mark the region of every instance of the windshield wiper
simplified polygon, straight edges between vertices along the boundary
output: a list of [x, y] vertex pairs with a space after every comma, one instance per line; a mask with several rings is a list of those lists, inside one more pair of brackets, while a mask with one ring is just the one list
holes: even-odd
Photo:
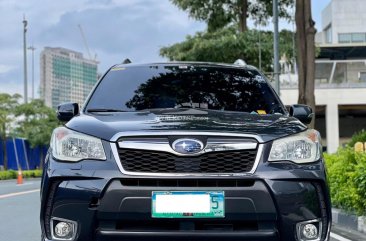
[[87, 112], [125, 112], [127, 111], [117, 109], [113, 109], [101, 108], [96, 108], [92, 109], [88, 109]]
[[177, 104], [174, 108], [178, 109], [179, 108], [194, 108], [194, 106], [190, 103], [180, 103], [182, 104]]

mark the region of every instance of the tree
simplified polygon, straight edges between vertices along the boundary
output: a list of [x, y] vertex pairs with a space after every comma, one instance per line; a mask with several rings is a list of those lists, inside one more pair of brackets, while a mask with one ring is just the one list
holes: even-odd
[[[259, 66], [259, 47], [261, 52], [262, 70], [266, 72], [272, 71], [273, 41], [273, 33], [269, 31], [248, 30], [244, 33], [237, 33], [235, 26], [228, 26], [220, 29], [214, 32], [199, 32], [192, 36], [187, 36], [185, 41], [166, 47], [161, 48], [160, 55], [176, 61], [205, 61], [231, 63], [240, 58], [245, 60], [249, 64]], [[280, 49], [281, 53], [285, 54], [289, 57], [293, 56], [292, 45], [292, 32], [285, 30], [280, 32]]]
[[14, 111], [15, 107], [19, 104], [18, 102], [21, 97], [19, 94], [9, 95], [11, 94], [4, 93], [0, 93], [0, 140], [1, 138], [3, 142], [2, 149], [3, 147], [3, 152], [4, 168], [7, 169], [8, 159], [7, 161], [6, 144], [6, 139], [7, 135], [10, 131], [10, 122], [11, 124], [14, 118]]
[[[207, 61], [233, 63], [237, 59], [244, 59], [247, 63], [261, 67], [261, 71], [272, 72], [273, 41], [272, 32], [264, 31], [248, 30], [247, 23], [248, 16], [254, 20], [256, 25], [265, 25], [273, 14], [273, 8], [272, 1], [264, 0], [170, 0], [181, 9], [188, 12], [191, 17], [198, 20], [207, 22], [207, 31], [202, 32], [198, 32], [193, 36], [187, 36], [185, 41], [169, 46], [161, 48], [160, 55], [171, 60], [184, 61]], [[285, 31], [281, 33], [280, 42], [284, 44], [280, 46], [281, 55], [285, 53], [290, 59], [293, 55], [292, 36], [290, 31]], [[280, 17], [290, 19], [288, 12], [288, 8], [294, 5], [294, 0], [279, 0], [279, 13]]]
[[31, 102], [19, 105], [15, 110], [15, 116], [20, 117], [17, 123], [18, 125], [15, 130], [16, 134], [22, 137], [27, 139], [30, 143], [32, 147], [45, 145], [49, 145], [49, 143], [53, 129], [60, 125], [55, 112], [52, 108], [46, 107], [43, 100], [37, 99], [31, 100]]
[[[311, 1], [307, 0], [296, 0], [296, 9], [295, 18], [297, 31], [296, 35], [296, 39], [298, 52], [297, 58], [298, 66], [299, 86], [299, 90], [298, 103], [308, 105], [312, 108], [315, 114], [315, 85], [314, 81], [315, 77], [315, 58], [316, 52], [314, 39], [316, 34], [315, 23], [312, 18], [311, 9]], [[314, 127], [314, 120], [311, 125], [311, 127]]]
[[[172, 0], [170, 1], [181, 9], [188, 12], [191, 17], [197, 20], [204, 21], [207, 23], [208, 28], [208, 32], [212, 32], [233, 23], [236, 25], [239, 32], [244, 32], [248, 30], [247, 23], [247, 18], [250, 17], [258, 24], [266, 23], [268, 19], [272, 16], [272, 1], [264, 0]], [[279, 11], [280, 17], [289, 18], [287, 8], [293, 4], [293, 0], [279, 0]]]
[[[17, 127], [15, 130], [16, 135], [27, 139], [32, 147], [49, 145], [50, 140], [53, 129], [60, 125], [55, 112], [52, 108], [47, 107], [42, 100], [38, 99], [31, 100], [31, 102], [19, 105], [15, 110], [15, 114], [18, 118]], [[43, 158], [41, 155], [41, 161]]]

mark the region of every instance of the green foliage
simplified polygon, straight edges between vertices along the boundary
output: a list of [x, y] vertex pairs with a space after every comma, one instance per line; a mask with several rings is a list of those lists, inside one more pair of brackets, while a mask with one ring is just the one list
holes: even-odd
[[26, 178], [31, 178], [42, 177], [42, 170], [37, 169], [35, 170], [28, 170], [22, 171], [23, 177]]
[[350, 146], [345, 148], [340, 148], [336, 154], [326, 154], [324, 155], [327, 167], [329, 184], [331, 193], [331, 197], [333, 206], [346, 210], [355, 212], [360, 215], [366, 214], [366, 154], [355, 152]]
[[232, 21], [234, 17], [236, 11], [238, 11], [238, 7], [233, 5], [232, 0], [211, 0], [207, 1], [193, 0], [172, 0], [172, 3], [179, 7], [181, 9], [188, 12], [191, 17], [197, 20], [204, 21], [207, 23], [209, 31], [213, 31], [223, 27]]
[[353, 135], [350, 142], [349, 141], [348, 146], [352, 147], [353, 148], [356, 143], [359, 142], [366, 143], [366, 131], [364, 130], [362, 130], [358, 132]]
[[6, 145], [6, 141], [5, 141], [8, 134], [11, 130], [10, 129], [10, 123], [12, 123], [14, 119], [14, 110], [15, 108], [18, 104], [19, 98], [22, 97], [18, 94], [10, 95], [6, 93], [0, 93], [0, 139], [4, 140], [1, 147], [3, 151], [3, 157], [5, 170], [7, 167], [7, 162]]
[[18, 94], [10, 95], [6, 93], [0, 93], [0, 138], [6, 139], [5, 138], [6, 135], [9, 131], [9, 126], [8, 126], [13, 120], [15, 107], [19, 104], [18, 102], [20, 97], [22, 97]]
[[[171, 0], [173, 4], [177, 6], [181, 9], [188, 12], [191, 17], [197, 20], [204, 21], [207, 23], [209, 33], [210, 32], [215, 31], [232, 23], [238, 24], [241, 17], [250, 17], [254, 20], [256, 24], [265, 24], [272, 15], [273, 11], [272, 1], [264, 0], [213, 0]], [[294, 0], [279, 0], [279, 16], [285, 18], [289, 19], [290, 17], [288, 13], [287, 8], [294, 5]], [[243, 5], [247, 2], [246, 12], [243, 12]]]
[[[254, 20], [255, 24], [266, 25], [268, 22], [273, 16], [273, 1], [263, 0], [250, 0], [248, 1], [249, 5], [249, 13], [248, 15]], [[279, 17], [285, 19], [289, 21], [292, 20], [293, 16], [289, 13], [289, 8], [296, 6], [295, 5], [295, 0], [278, 0], [278, 9]]]
[[[273, 12], [273, 8], [272, 1], [262, 0], [170, 0], [179, 8], [187, 12], [193, 19], [207, 22], [207, 31], [202, 32], [198, 32], [193, 36], [188, 35], [184, 41], [173, 45], [164, 47], [160, 49], [160, 55], [171, 60], [180, 61], [208, 61], [215, 62], [232, 63], [239, 58], [244, 60], [249, 64], [261, 67], [265, 72], [272, 72], [273, 40], [273, 33], [269, 31], [265, 31], [247, 30], [246, 22], [247, 18], [253, 19], [256, 25], [266, 25]], [[280, 34], [280, 53], [285, 54], [289, 60], [293, 57], [293, 33], [289, 31], [282, 31]], [[279, 0], [279, 16], [290, 20], [290, 16], [288, 12], [289, 8], [294, 6], [294, 0]]]
[[6, 171], [0, 171], [0, 180], [14, 179], [17, 178], [17, 171], [12, 170], [8, 170]]
[[[259, 66], [259, 50], [261, 53], [262, 69], [267, 72], [272, 71], [273, 41], [273, 33], [269, 31], [265, 31], [249, 30], [244, 33], [238, 32], [235, 27], [231, 26], [220, 29], [214, 32], [198, 32], [193, 36], [188, 35], [185, 41], [166, 47], [161, 48], [160, 55], [176, 61], [205, 61], [231, 63], [240, 58], [244, 60], [249, 64], [256, 66]], [[292, 42], [293, 32], [285, 30], [280, 32], [280, 52], [291, 58], [293, 53]]]
[[16, 135], [27, 139], [30, 143], [32, 147], [40, 145], [48, 145], [50, 140], [53, 129], [60, 125], [55, 112], [52, 108], [47, 107], [41, 99], [35, 99], [30, 102], [26, 104], [21, 104], [15, 108], [15, 116], [19, 117], [18, 126], [15, 130]]
[[[12, 170], [9, 170], [5, 171], [0, 171], [0, 180], [15, 179], [17, 178], [18, 172], [19, 171]], [[25, 170], [27, 171], [22, 171], [23, 177], [26, 178], [30, 178], [41, 177], [42, 175], [42, 170]]]
[[[45, 106], [43, 100], [35, 99], [26, 104], [19, 104], [19, 100], [21, 96], [17, 94], [11, 95], [4, 93], [0, 93], [0, 138], [5, 140], [7, 135], [9, 135], [26, 138], [30, 143], [32, 147], [45, 145], [49, 144], [50, 139], [53, 129], [60, 125], [54, 110]], [[4, 157], [4, 166], [7, 170], [7, 163], [5, 143], [4, 141], [2, 146]], [[9, 173], [1, 174], [6, 178]]]

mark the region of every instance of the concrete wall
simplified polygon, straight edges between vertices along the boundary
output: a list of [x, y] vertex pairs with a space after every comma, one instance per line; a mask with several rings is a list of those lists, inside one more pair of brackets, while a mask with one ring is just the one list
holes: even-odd
[[[366, 88], [344, 88], [340, 89], [315, 89], [316, 105], [322, 105], [326, 107], [325, 114], [326, 123], [327, 143], [327, 151], [334, 154], [339, 146], [339, 136], [340, 138], [339, 129], [339, 105], [366, 105]], [[285, 105], [289, 105], [296, 104], [298, 99], [298, 89], [281, 89], [281, 98]]]
[[332, 2], [323, 10], [322, 15], [322, 30], [324, 30], [330, 23], [332, 27], [332, 43], [338, 43], [338, 33], [366, 33], [366, 0], [332, 0]]
[[321, 15], [322, 19], [322, 30], [324, 30], [326, 28], [331, 24], [332, 20], [332, 1], [326, 6], [328, 7], [324, 8]]

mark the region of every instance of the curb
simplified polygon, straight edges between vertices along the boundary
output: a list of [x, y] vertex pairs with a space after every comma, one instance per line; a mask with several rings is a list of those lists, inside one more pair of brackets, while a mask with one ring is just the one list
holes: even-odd
[[338, 209], [332, 208], [332, 222], [340, 226], [354, 230], [359, 232], [366, 233], [366, 216], [358, 216], [353, 214], [347, 213], [345, 211]]

